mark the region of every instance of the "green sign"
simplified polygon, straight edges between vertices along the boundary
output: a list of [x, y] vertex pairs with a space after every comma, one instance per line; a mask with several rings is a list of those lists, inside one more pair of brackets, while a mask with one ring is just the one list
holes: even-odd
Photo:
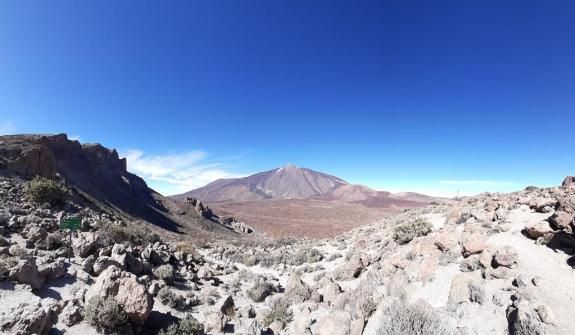
[[62, 229], [79, 230], [81, 229], [81, 224], [82, 222], [80, 218], [66, 218], [61, 220], [60, 224], [60, 228]]

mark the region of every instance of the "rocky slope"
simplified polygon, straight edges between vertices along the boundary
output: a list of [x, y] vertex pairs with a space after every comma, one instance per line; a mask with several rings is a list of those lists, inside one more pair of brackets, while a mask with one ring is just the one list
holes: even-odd
[[77, 141], [69, 140], [65, 134], [57, 135], [20, 135], [0, 136], [0, 176], [5, 176], [20, 184], [37, 175], [57, 180], [63, 184], [69, 192], [70, 201], [92, 209], [97, 212], [108, 213], [114, 218], [125, 223], [143, 222], [155, 232], [162, 235], [176, 237], [181, 233], [189, 234], [192, 238], [199, 237], [203, 238], [232, 237], [238, 234], [230, 227], [224, 224], [200, 202], [191, 205], [178, 203], [161, 195], [148, 187], [143, 179], [127, 171], [125, 158], [120, 158], [115, 150], [108, 149], [99, 144], [81, 144]]
[[189, 243], [177, 244], [140, 236], [116, 226], [100, 226], [103, 217], [89, 209], [81, 209], [85, 214], [83, 231], [73, 234], [73, 261], [68, 264], [65, 234], [57, 229], [58, 213], [23, 200], [20, 187], [11, 178], [0, 181], [1, 209], [0, 238], [0, 328], [3, 333], [26, 334], [56, 332], [95, 334], [113, 331], [124, 334], [154, 334], [172, 325], [169, 334], [287, 334], [328, 335], [394, 334], [572, 334], [575, 330], [571, 307], [575, 290], [575, 274], [571, 266], [575, 245], [573, 237], [575, 209], [575, 189], [567, 180], [562, 187], [543, 189], [532, 188], [512, 194], [487, 194], [411, 210], [327, 240], [281, 240], [269, 242], [214, 243], [198, 248]]

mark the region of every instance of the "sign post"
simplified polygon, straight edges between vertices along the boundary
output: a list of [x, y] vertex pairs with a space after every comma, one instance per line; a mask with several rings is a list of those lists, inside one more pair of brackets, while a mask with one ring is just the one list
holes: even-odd
[[76, 217], [71, 217], [67, 218], [63, 218], [60, 222], [60, 228], [63, 229], [68, 229], [69, 231], [69, 243], [68, 256], [68, 260], [70, 263], [72, 244], [72, 231], [75, 230], [80, 230], [82, 221], [80, 218]]

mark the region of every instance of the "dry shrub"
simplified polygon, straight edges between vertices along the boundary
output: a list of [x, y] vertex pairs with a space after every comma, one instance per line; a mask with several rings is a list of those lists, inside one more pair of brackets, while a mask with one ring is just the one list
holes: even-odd
[[422, 218], [417, 218], [415, 220], [399, 224], [394, 228], [393, 237], [396, 242], [400, 244], [404, 244], [408, 243], [412, 240], [417, 237], [424, 236], [431, 232], [432, 224], [426, 220]]
[[429, 334], [440, 335], [453, 335], [455, 330], [442, 314], [439, 313], [430, 306], [419, 303], [409, 304], [403, 301], [398, 300], [386, 307], [384, 311], [379, 316], [377, 321], [379, 325], [376, 335], [403, 335], [407, 334], [414, 335], [425, 335]]

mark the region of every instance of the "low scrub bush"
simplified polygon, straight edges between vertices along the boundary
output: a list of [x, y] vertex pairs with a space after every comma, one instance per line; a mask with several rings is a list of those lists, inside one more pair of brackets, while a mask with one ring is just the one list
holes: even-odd
[[99, 297], [94, 297], [86, 305], [84, 311], [84, 317], [87, 322], [93, 326], [100, 332], [108, 334], [124, 334], [129, 329], [128, 316], [121, 306], [112, 298], [103, 299]]
[[181, 242], [177, 244], [176, 243], [175, 250], [177, 252], [181, 252], [187, 255], [191, 255], [195, 257], [197, 257], [199, 255], [196, 249], [191, 243], [185, 242]]
[[254, 282], [253, 286], [247, 291], [248, 296], [255, 302], [262, 302], [275, 291], [274, 285], [267, 281], [263, 280], [259, 280]]
[[158, 293], [157, 296], [161, 303], [177, 310], [184, 310], [187, 308], [186, 299], [182, 295], [174, 293], [169, 287], [162, 287]]
[[321, 253], [317, 249], [311, 248], [302, 250], [301, 250], [294, 255], [288, 259], [288, 264], [298, 266], [306, 263], [313, 263], [321, 261], [323, 257]]
[[278, 321], [285, 325], [293, 320], [293, 313], [291, 309], [285, 304], [279, 302], [273, 305], [271, 310], [266, 314], [263, 320], [264, 326], [268, 326], [275, 321]]
[[38, 176], [32, 180], [25, 184], [25, 192], [30, 199], [35, 202], [39, 204], [49, 203], [51, 205], [59, 205], [63, 203], [65, 199], [66, 195], [66, 189], [55, 181], [50, 179]]
[[204, 335], [204, 326], [197, 320], [193, 316], [188, 314], [184, 319], [182, 319], [177, 323], [172, 325], [166, 330], [161, 330], [158, 335]]
[[163, 280], [168, 284], [172, 284], [175, 276], [173, 267], [170, 265], [165, 265], [159, 266], [159, 267], [153, 270], [153, 274], [159, 279]]
[[112, 245], [116, 243], [130, 243], [134, 245], [145, 245], [150, 243], [154, 243], [161, 240], [158, 235], [143, 227], [129, 226], [123, 226], [115, 224], [111, 222], [100, 222], [99, 227], [100, 225], [99, 234], [100, 242], [104, 247]]
[[47, 236], [45, 240], [46, 244], [46, 249], [49, 250], [56, 250], [61, 247], [65, 245], [64, 241], [64, 237], [57, 233], [52, 233], [48, 235]]
[[414, 335], [425, 335], [429, 334], [440, 335], [450, 335], [454, 334], [455, 329], [446, 319], [443, 315], [434, 310], [431, 306], [427, 306], [420, 303], [411, 304], [401, 301], [396, 301], [385, 308], [385, 310], [379, 315], [380, 319], [375, 321], [380, 325], [376, 335], [403, 335], [407, 334]]
[[431, 232], [432, 224], [426, 220], [421, 218], [414, 219], [415, 220], [399, 224], [394, 228], [393, 237], [396, 242], [400, 244], [404, 244], [408, 243], [412, 240], [417, 237], [424, 236]]

